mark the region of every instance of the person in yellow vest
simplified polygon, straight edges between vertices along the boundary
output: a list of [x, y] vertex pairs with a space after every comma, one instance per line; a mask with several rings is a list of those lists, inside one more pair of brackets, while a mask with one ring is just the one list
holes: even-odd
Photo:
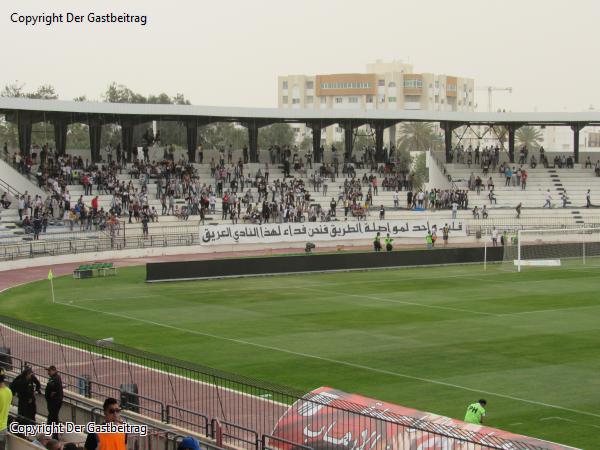
[[0, 368], [0, 450], [5, 450], [6, 446], [7, 433], [8, 419], [9, 412], [12, 401], [13, 395], [11, 390], [8, 386], [5, 381], [5, 374], [4, 370]]
[[381, 245], [381, 239], [380, 232], [377, 232], [373, 242], [374, 247], [374, 251], [378, 252], [381, 251], [382, 246]]
[[392, 251], [393, 247], [392, 246], [393, 238], [391, 238], [389, 232], [384, 240], [386, 249], [388, 252]]
[[[117, 432], [118, 433], [88, 433], [84, 447], [85, 450], [127, 450], [127, 438], [126, 434]], [[103, 424], [112, 423], [119, 424], [123, 423], [120, 416], [121, 409], [117, 400], [113, 398], [107, 398], [104, 402], [103, 406], [104, 414], [104, 420]]]
[[485, 399], [480, 399], [479, 401], [468, 406], [467, 409], [464, 421], [470, 423], [479, 425], [483, 424], [483, 418], [485, 417], [486, 413], [485, 407], [487, 403]]
[[426, 236], [426, 241], [427, 249], [432, 249], [433, 247], [433, 240], [432, 235], [430, 231], [429, 230]]

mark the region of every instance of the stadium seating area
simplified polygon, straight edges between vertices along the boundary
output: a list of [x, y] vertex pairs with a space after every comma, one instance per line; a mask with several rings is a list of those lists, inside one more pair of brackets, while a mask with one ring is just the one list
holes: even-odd
[[[595, 176], [594, 169], [576, 165], [572, 169], [546, 168], [539, 165], [533, 169], [524, 166], [528, 174], [527, 188], [522, 190], [514, 176], [507, 187], [505, 177], [497, 168], [486, 173], [477, 165], [457, 164], [447, 164], [446, 169], [452, 179], [454, 189], [468, 189], [468, 182], [471, 177], [481, 177], [483, 188], [479, 194], [474, 190], [470, 190], [468, 208], [459, 210], [456, 217], [473, 225], [503, 225], [514, 224], [516, 219], [515, 208], [520, 202], [524, 210], [519, 220], [524, 225], [556, 226], [569, 225], [579, 225], [595, 222], [597, 214], [595, 208], [585, 208], [587, 189], [591, 190], [593, 200], [594, 192], [600, 192], [600, 177]], [[373, 174], [378, 178], [378, 192], [374, 194], [371, 209], [366, 211], [367, 218], [378, 219], [380, 204], [386, 208], [385, 219], [407, 219], [421, 217], [449, 219], [451, 215], [448, 209], [437, 210], [428, 208], [424, 211], [410, 211], [407, 204], [407, 191], [398, 192], [398, 207], [394, 207], [394, 192], [383, 187], [381, 174], [373, 173], [368, 168], [355, 168], [356, 179]], [[301, 171], [292, 170], [291, 176], [304, 182], [304, 186], [310, 194], [310, 205], [318, 205], [325, 211], [329, 211], [331, 199], [339, 200], [347, 174], [340, 173], [333, 183], [327, 178], [328, 189], [325, 194], [321, 185], [317, 192], [311, 183], [312, 175], [319, 172], [320, 164], [313, 164], [312, 168]], [[158, 221], [148, 223], [150, 234], [175, 232], [177, 226], [198, 224], [199, 216], [189, 216], [186, 221], [179, 217], [161, 214], [161, 202], [157, 195], [156, 180], [151, 178], [147, 187], [149, 208], [154, 207], [158, 213]], [[14, 198], [10, 208], [2, 210], [0, 216], [0, 241], [13, 242], [31, 239], [30, 229], [22, 228], [17, 211], [17, 202]], [[83, 185], [74, 182], [68, 186], [72, 203], [81, 197], [84, 203], [89, 206], [93, 198], [98, 195], [99, 207], [107, 211], [111, 208], [112, 195], [104, 193], [98, 194], [94, 185], [91, 195], [85, 195]], [[56, 217], [49, 220], [46, 232], [40, 235], [41, 239], [57, 238], [70, 229], [62, 218]], [[211, 173], [210, 163], [193, 165], [200, 183], [215, 186], [215, 180]], [[206, 224], [231, 223], [229, 218], [223, 219], [221, 213], [221, 199], [217, 198], [215, 214], [207, 213]], [[122, 169], [117, 179], [126, 183], [131, 182], [135, 189], [141, 190], [141, 184], [138, 178], [129, 174], [131, 165]], [[269, 182], [285, 179], [281, 165], [269, 165]], [[244, 173], [253, 178], [260, 169], [264, 172], [264, 163], [244, 164]], [[257, 186], [246, 185], [244, 191], [250, 193], [256, 205], [258, 198]], [[485, 204], [487, 211], [487, 219], [472, 212], [476, 205], [480, 211]], [[490, 202], [488, 186], [490, 178], [493, 182], [495, 202]], [[543, 208], [549, 189], [552, 197], [553, 208]], [[343, 204], [338, 200], [337, 219], [343, 221]], [[180, 208], [186, 205], [185, 198], [175, 198], [175, 207]], [[103, 237], [105, 232], [90, 231], [84, 234], [93, 237]], [[565, 209], [561, 198], [565, 191], [568, 197]], [[141, 233], [141, 226], [134, 227], [134, 233]], [[363, 183], [362, 189], [365, 194], [369, 186]], [[122, 214], [121, 221], [127, 221], [127, 214]], [[239, 222], [244, 223], [243, 210]], [[223, 190], [229, 189], [226, 182]], [[81, 229], [75, 225], [74, 231]], [[515, 163], [511, 167], [520, 167]]]

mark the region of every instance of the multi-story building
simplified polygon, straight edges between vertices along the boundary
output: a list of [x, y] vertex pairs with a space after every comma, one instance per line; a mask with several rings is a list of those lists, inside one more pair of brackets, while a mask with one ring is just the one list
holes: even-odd
[[[379, 60], [372, 64], [367, 64], [365, 73], [351, 73], [278, 76], [278, 108], [357, 109], [366, 111], [373, 109], [451, 111], [471, 111], [475, 109], [473, 79], [447, 75], [428, 73], [415, 73], [412, 65], [397, 61], [386, 63]], [[338, 126], [332, 126], [323, 131], [322, 137], [328, 145], [343, 138], [343, 130]], [[298, 142], [302, 140], [306, 132], [305, 125], [293, 125]], [[395, 142], [395, 132], [394, 128], [387, 130], [384, 138], [385, 142]]]

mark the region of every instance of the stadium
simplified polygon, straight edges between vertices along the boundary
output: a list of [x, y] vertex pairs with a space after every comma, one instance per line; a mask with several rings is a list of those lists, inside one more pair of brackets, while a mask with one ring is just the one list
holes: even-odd
[[[592, 412], [596, 309], [598, 219], [594, 208], [542, 208], [548, 191], [567, 190], [583, 204], [589, 189], [595, 192], [599, 183], [593, 169], [582, 164], [519, 164], [529, 174], [525, 191], [516, 172], [507, 182], [502, 167], [514, 164], [514, 151], [481, 157], [469, 167], [458, 146], [443, 154], [427, 153], [430, 184], [417, 186], [401, 181], [395, 157], [375, 148], [373, 160], [356, 162], [351, 145], [341, 163], [333, 152], [324, 153], [322, 162], [290, 165], [286, 151], [278, 158], [258, 148], [234, 150], [235, 170], [228, 170], [223, 149], [204, 149], [204, 159], [220, 161], [216, 166], [193, 161], [198, 143], [194, 141], [176, 157], [157, 163], [165, 144], [144, 141], [139, 156], [123, 132], [123, 154], [108, 162], [97, 147], [90, 150], [88, 166], [80, 166], [62, 149], [38, 155], [36, 167], [26, 132], [20, 139], [21, 149], [9, 149], [2, 167], [3, 185], [16, 201], [3, 210], [2, 361], [8, 380], [30, 367], [41, 380], [48, 365], [59, 366], [65, 389], [62, 421], [101, 416], [103, 398], [118, 398], [130, 422], [146, 424], [152, 432], [136, 439], [136, 446], [172, 446], [192, 432], [207, 448], [571, 448], [591, 445], [590, 428], [597, 428], [598, 415]], [[118, 105], [1, 98], [0, 109], [20, 127], [37, 119], [64, 124], [85, 118], [90, 123], [143, 123], [192, 116], [195, 124], [217, 113], [197, 107]], [[600, 115], [525, 115], [413, 116], [398, 114], [394, 120], [496, 122], [520, 121], [562, 123], [600, 120]], [[350, 120], [346, 117], [308, 117], [270, 110], [221, 109], [217, 120], [249, 120], [247, 116], [270, 117], [270, 122], [297, 120]], [[461, 422], [464, 405], [482, 396], [493, 406], [492, 427]], [[60, 220], [65, 200], [79, 205], [74, 225]], [[27, 229], [22, 222], [27, 214], [48, 219], [44, 230]], [[120, 208], [124, 184], [136, 197]], [[476, 216], [470, 205], [486, 204], [486, 218]], [[32, 420], [45, 423], [42, 399]], [[512, 206], [519, 201], [525, 205], [523, 217], [516, 218]], [[165, 211], [160, 197], [166, 194], [176, 206]], [[40, 199], [19, 206], [25, 191]], [[476, 176], [499, 187], [477, 186]], [[149, 220], [151, 209], [162, 209], [155, 222]], [[238, 200], [235, 185], [246, 183]], [[170, 171], [174, 160], [186, 168]], [[65, 167], [72, 164], [70, 178], [63, 177]], [[239, 206], [249, 196], [247, 213]], [[210, 201], [214, 189], [222, 201]], [[392, 119], [371, 115], [371, 121]], [[184, 219], [173, 210], [187, 211]], [[496, 202], [488, 201], [495, 188]], [[362, 196], [373, 199], [363, 206]]]
[[[509, 0], [500, 9], [467, 0], [422, 3], [345, 0], [286, 2], [266, 1], [192, 5], [143, 2], [114, 9], [108, 2], [83, 8], [15, 8], [6, 14], [5, 45], [4, 89], [0, 91], [0, 450], [587, 450], [600, 448], [599, 346], [600, 218], [600, 113], [594, 109], [597, 62], [586, 31], [595, 29], [593, 3], [575, 13], [572, 5], [554, 5], [551, 13]], [[402, 51], [428, 58], [428, 66], [418, 73], [410, 60], [380, 60]], [[376, 61], [357, 73], [358, 56]], [[482, 106], [478, 90], [487, 93], [487, 113]]]

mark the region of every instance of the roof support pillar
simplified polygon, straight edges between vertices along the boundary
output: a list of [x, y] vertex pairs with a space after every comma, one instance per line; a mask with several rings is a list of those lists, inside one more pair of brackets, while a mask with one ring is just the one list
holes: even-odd
[[89, 132], [90, 142], [91, 158], [92, 162], [101, 162], [100, 150], [101, 140], [102, 123], [97, 119], [90, 119], [89, 124]]
[[121, 122], [121, 143], [124, 160], [125, 158], [128, 163], [132, 161], [133, 150], [134, 144], [133, 142], [134, 138], [134, 127], [133, 123], [129, 122]]
[[66, 145], [68, 126], [66, 120], [56, 119], [52, 121], [54, 131], [54, 135], [57, 155], [65, 155], [66, 151]]
[[459, 124], [448, 122], [441, 122], [440, 125], [444, 131], [445, 147], [446, 163], [452, 163], [452, 136], [454, 129], [458, 128]]
[[352, 157], [353, 147], [353, 136], [354, 128], [353, 124], [351, 120], [347, 120], [347, 121], [343, 123], [344, 133], [345, 158], [348, 162]]
[[384, 130], [385, 128], [384, 123], [379, 123], [379, 122], [374, 125], [375, 131], [375, 160], [379, 163], [384, 162], [384, 154], [383, 150], [384, 142]]
[[186, 120], [187, 143], [188, 157], [188, 161], [192, 163], [195, 162], [195, 157], [198, 144], [198, 124], [196, 120]]
[[516, 131], [519, 127], [513, 124], [509, 124], [508, 127], [508, 150], [509, 162], [514, 164], [515, 160], [515, 137]]
[[579, 135], [580, 130], [584, 128], [586, 124], [578, 123], [574, 123], [570, 125], [573, 132], [573, 145], [574, 159], [574, 163], [579, 163], [579, 141], [580, 133]]
[[321, 134], [322, 128], [320, 123], [311, 123], [310, 126], [312, 130], [312, 140], [313, 158], [315, 163], [319, 163], [322, 162], [321, 145]]
[[258, 132], [259, 128], [257, 123], [254, 119], [246, 124], [248, 131], [249, 153], [249, 162], [254, 163], [258, 163]]
[[17, 111], [17, 121], [19, 144], [19, 148], [22, 156], [26, 156], [30, 155], [31, 144], [32, 126], [32, 120], [29, 114], [25, 113], [22, 111]]

